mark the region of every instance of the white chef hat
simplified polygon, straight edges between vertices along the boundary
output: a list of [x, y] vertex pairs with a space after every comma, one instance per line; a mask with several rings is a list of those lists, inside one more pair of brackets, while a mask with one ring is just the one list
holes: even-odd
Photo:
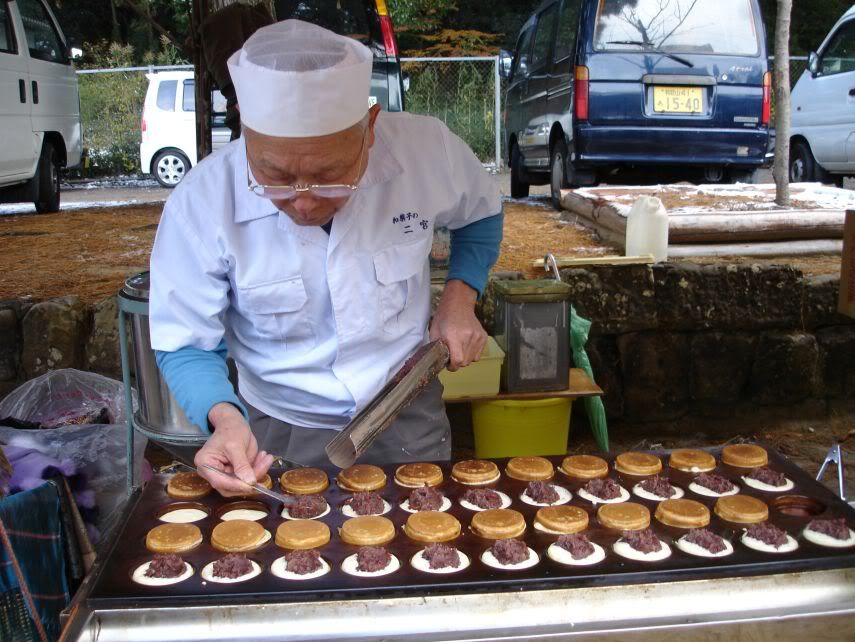
[[373, 57], [369, 49], [355, 40], [303, 21], [292, 19], [266, 26], [256, 31], [228, 60], [229, 71], [236, 91], [241, 121], [248, 127], [262, 134], [280, 137], [305, 137], [326, 135], [344, 130], [360, 121], [367, 114]]

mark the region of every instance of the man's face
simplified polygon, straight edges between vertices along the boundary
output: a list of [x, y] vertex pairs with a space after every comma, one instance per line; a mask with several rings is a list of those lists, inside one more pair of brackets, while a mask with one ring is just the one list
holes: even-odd
[[[254, 179], [258, 184], [272, 186], [355, 184], [360, 180], [367, 166], [369, 149], [373, 142], [373, 127], [377, 112], [372, 108], [367, 128], [359, 124], [333, 135], [307, 138], [284, 138], [267, 136], [244, 127], [248, 160]], [[272, 203], [299, 225], [315, 226], [327, 224], [350, 197], [332, 198], [321, 198], [309, 192], [300, 192], [290, 200], [271, 199]]]

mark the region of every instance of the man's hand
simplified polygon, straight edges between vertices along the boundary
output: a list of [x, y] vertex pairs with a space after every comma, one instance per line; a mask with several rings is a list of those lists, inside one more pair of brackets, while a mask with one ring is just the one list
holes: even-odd
[[487, 334], [473, 312], [478, 293], [462, 281], [452, 279], [446, 285], [430, 326], [430, 340], [441, 339], [448, 345], [450, 353], [449, 371], [453, 371], [479, 360], [483, 348], [487, 339]]
[[253, 484], [266, 474], [272, 463], [273, 457], [262, 450], [259, 453], [256, 439], [240, 411], [234, 405], [227, 403], [218, 403], [209, 411], [208, 418], [214, 429], [214, 433], [197, 453], [194, 460], [199, 474], [210, 482], [212, 486], [225, 496], [244, 495], [248, 494], [247, 486], [225, 476], [203, 468], [201, 464], [206, 464], [220, 470], [234, 474], [246, 483]]

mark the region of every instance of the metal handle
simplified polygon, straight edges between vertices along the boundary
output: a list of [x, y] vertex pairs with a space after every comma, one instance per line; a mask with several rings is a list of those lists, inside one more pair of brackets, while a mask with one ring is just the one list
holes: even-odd
[[39, 102], [38, 83], [34, 79], [31, 83], [32, 92], [33, 100], [33, 104], [38, 104]]
[[552, 274], [556, 280], [560, 282], [561, 278], [557, 263], [555, 256], [551, 253], [547, 253], [544, 257], [544, 267], [545, 271], [552, 271]]
[[26, 103], [26, 84], [24, 79], [19, 79], [19, 98], [21, 103]]

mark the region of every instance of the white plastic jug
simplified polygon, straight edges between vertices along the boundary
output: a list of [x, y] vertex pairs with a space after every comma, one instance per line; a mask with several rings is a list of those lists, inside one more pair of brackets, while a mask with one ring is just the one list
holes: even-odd
[[648, 254], [653, 255], [655, 262], [668, 261], [668, 214], [659, 198], [647, 196], [641, 196], [634, 202], [627, 218], [625, 246], [627, 256], [635, 256]]

